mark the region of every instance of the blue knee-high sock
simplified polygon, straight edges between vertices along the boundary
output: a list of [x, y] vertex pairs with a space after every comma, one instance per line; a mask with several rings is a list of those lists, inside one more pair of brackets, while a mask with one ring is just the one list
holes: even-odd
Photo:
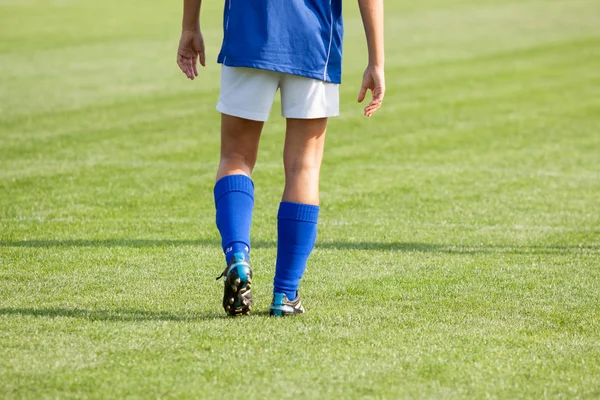
[[254, 201], [254, 186], [252, 180], [248, 177], [244, 175], [232, 175], [221, 178], [214, 187], [214, 196], [216, 211], [216, 224], [221, 235], [224, 254], [228, 265], [233, 254], [241, 252], [245, 254], [246, 258], [249, 258], [250, 244], [250, 231]]
[[295, 299], [299, 284], [306, 267], [306, 262], [314, 246], [316, 238], [319, 207], [314, 205], [286, 202], [281, 202], [278, 214], [278, 242], [276, 268], [274, 283], [274, 293], [285, 293], [289, 300]]

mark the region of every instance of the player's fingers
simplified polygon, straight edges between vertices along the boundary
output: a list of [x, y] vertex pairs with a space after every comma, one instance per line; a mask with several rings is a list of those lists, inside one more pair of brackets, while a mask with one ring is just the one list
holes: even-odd
[[178, 55], [177, 63], [180, 69], [185, 75], [189, 77], [185, 60], [181, 55]]
[[381, 103], [377, 104], [379, 105], [376, 105], [365, 108], [365, 114], [369, 116], [376, 112], [380, 107], [381, 105]]
[[370, 117], [374, 111], [372, 108], [370, 108], [366, 107], [364, 110], [364, 115], [368, 117]]
[[381, 105], [382, 101], [382, 98], [380, 97], [376, 97], [374, 94], [372, 98], [372, 99], [366, 107], [367, 108], [373, 107]]
[[373, 94], [372, 99], [369, 104], [365, 107], [365, 115], [369, 116], [374, 113], [377, 109], [379, 109], [383, 101], [384, 93], [384, 89], [380, 87], [379, 87], [372, 91]]
[[358, 96], [357, 100], [359, 103], [363, 101], [365, 97], [367, 92], [367, 88], [365, 84], [363, 83], [361, 86]]
[[381, 107], [382, 101], [375, 101], [375, 99], [373, 99], [369, 104], [369, 105], [365, 107], [364, 111], [365, 115], [369, 117]]
[[372, 101], [364, 108], [369, 109], [375, 109], [380, 107], [382, 103], [382, 101]]
[[195, 77], [196, 76], [197, 78], [198, 74], [197, 63], [198, 57], [196, 54], [192, 59], [192, 71]]
[[201, 50], [199, 54], [200, 63], [204, 68], [206, 65], [206, 60], [205, 51], [203, 50]]
[[374, 96], [370, 102], [369, 103], [367, 107], [376, 105], [380, 105], [382, 102], [382, 98], [378, 98]]
[[192, 63], [191, 58], [180, 55], [182, 54], [178, 55], [178, 63], [182, 71], [189, 79], [193, 79], [193, 74]]
[[375, 111], [380, 108], [381, 104], [382, 103], [377, 103], [373, 104], [368, 105], [370, 106], [365, 107], [365, 111], [367, 112], [371, 112], [371, 113]]
[[189, 79], [193, 80], [194, 78], [194, 63], [193, 58], [189, 57], [191, 58], [186, 58], [187, 75]]
[[385, 90], [385, 88], [381, 87], [376, 87], [373, 91], [373, 97], [371, 103], [380, 103], [383, 101]]

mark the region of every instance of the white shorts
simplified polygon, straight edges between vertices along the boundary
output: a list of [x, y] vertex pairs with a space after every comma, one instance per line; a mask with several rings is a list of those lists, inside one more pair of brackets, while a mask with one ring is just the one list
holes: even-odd
[[221, 113], [251, 120], [267, 121], [277, 90], [281, 88], [281, 100], [282, 116], [287, 118], [310, 119], [339, 116], [339, 84], [326, 82], [315, 79], [271, 71], [251, 68], [222, 66], [220, 97], [216, 108]]

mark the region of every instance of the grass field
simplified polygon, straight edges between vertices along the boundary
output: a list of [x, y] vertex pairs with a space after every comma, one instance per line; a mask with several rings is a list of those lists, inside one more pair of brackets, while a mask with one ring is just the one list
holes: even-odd
[[276, 248], [276, 214], [283, 182], [281, 161], [284, 123], [277, 103], [264, 133], [255, 179], [257, 194], [253, 231], [256, 313], [249, 318], [227, 319], [221, 308], [222, 283], [214, 280], [223, 267], [211, 196], [219, 146], [219, 118], [214, 109], [218, 93], [219, 68], [215, 61], [220, 46], [222, 1], [205, 2], [202, 21], [210, 62], [198, 81], [188, 82], [174, 64], [181, 8], [178, 2], [41, 0], [0, 0], [0, 398], [600, 398], [600, 2], [592, 0], [387, 0], [386, 13], [388, 92], [383, 110], [366, 120], [355, 100], [366, 59], [363, 33], [354, 1], [345, 3], [346, 33], [342, 115], [330, 123], [323, 173], [319, 239], [302, 286], [307, 315], [290, 319], [268, 318]]

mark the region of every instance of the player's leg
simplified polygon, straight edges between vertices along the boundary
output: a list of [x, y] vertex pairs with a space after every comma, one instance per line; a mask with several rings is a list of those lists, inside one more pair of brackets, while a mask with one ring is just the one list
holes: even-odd
[[216, 209], [216, 223], [221, 235], [226, 264], [229, 265], [234, 254], [242, 253], [245, 259], [249, 259], [250, 239], [250, 230], [254, 200], [254, 187], [251, 176], [257, 157], [260, 136], [264, 122], [249, 120], [229, 115], [222, 114], [220, 159], [214, 191], [214, 197]]
[[[278, 76], [265, 71], [236, 68], [223, 67], [220, 99], [217, 109], [222, 112], [221, 141], [220, 160], [214, 192], [216, 212], [216, 223], [220, 233], [227, 266], [222, 274], [225, 278], [223, 304], [224, 309], [231, 315], [248, 314], [252, 306], [251, 284], [252, 280], [252, 271], [249, 264], [250, 242], [250, 231], [254, 201], [254, 185], [251, 179], [251, 174], [256, 162], [260, 137], [263, 125], [268, 116], [278, 84]], [[262, 92], [263, 98], [256, 95]]]
[[287, 118], [286, 136], [284, 149], [285, 187], [278, 215], [278, 243], [276, 269], [274, 281], [274, 298], [271, 307], [271, 315], [290, 315], [304, 312], [298, 293], [299, 284], [305, 270], [307, 261], [316, 241], [319, 207], [319, 183], [328, 117], [338, 115], [338, 89], [336, 85], [301, 77], [292, 77], [282, 83], [282, 105], [284, 114]]
[[270, 311], [274, 315], [287, 315], [305, 312], [297, 293], [300, 281], [304, 273], [308, 258], [313, 249], [316, 240], [319, 209], [319, 179], [326, 132], [327, 118], [317, 119], [288, 119], [284, 153], [285, 187], [278, 214], [278, 243], [273, 304]]
[[249, 314], [252, 307], [252, 270], [249, 263], [250, 241], [250, 231], [254, 201], [254, 186], [250, 177], [256, 161], [260, 137], [263, 125], [263, 121], [254, 121], [228, 115], [222, 113], [221, 124], [221, 149], [219, 167], [217, 173], [217, 181], [214, 188], [214, 193], [216, 212], [216, 223], [220, 233], [227, 266], [223, 272], [225, 279], [224, 287], [223, 306], [226, 312], [231, 315]]
[[257, 121], [245, 119], [225, 114], [221, 114], [221, 144], [219, 165], [216, 180], [218, 181], [225, 176], [236, 175], [243, 175], [250, 177], [257, 159], [260, 137], [264, 125], [264, 121]]
[[298, 119], [288, 118], [286, 124], [286, 132], [284, 152], [285, 186], [282, 198], [282, 202], [291, 202], [319, 206], [319, 185], [320, 171], [323, 155], [328, 118], [306, 119]]

